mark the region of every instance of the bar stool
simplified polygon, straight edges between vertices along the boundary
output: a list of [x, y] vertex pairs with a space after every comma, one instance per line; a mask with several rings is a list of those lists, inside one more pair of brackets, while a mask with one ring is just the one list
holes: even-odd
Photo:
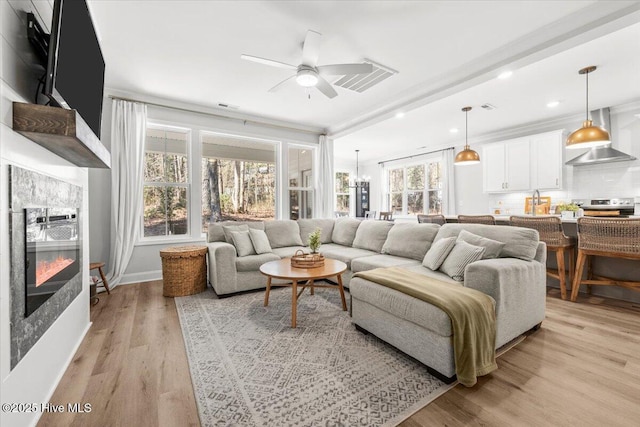
[[93, 263], [90, 263], [90, 271], [96, 269], [98, 269], [101, 278], [101, 282], [105, 288], [107, 292], [107, 294], [110, 294], [110, 289], [105, 275], [102, 269], [103, 266], [104, 268], [105, 263], [103, 262], [97, 262]]
[[496, 225], [495, 218], [491, 215], [458, 215], [458, 223], [470, 223], [477, 224]]
[[563, 231], [561, 219], [557, 217], [533, 217], [511, 216], [510, 221], [511, 226], [530, 228], [538, 231], [540, 240], [546, 243], [548, 251], [555, 252], [558, 266], [557, 270], [547, 268], [547, 275], [554, 278], [558, 279], [560, 283], [561, 297], [564, 301], [567, 297], [567, 276], [565, 268], [565, 250], [569, 255], [569, 266], [568, 283], [571, 283], [574, 270], [575, 240], [565, 235]]
[[446, 222], [445, 216], [437, 214], [428, 215], [418, 214], [417, 217], [419, 223], [433, 223], [441, 225], [444, 225]]
[[[571, 301], [575, 302], [577, 298], [581, 284], [594, 285], [609, 285], [620, 286], [634, 290], [640, 290], [640, 281], [629, 281], [594, 275], [591, 266], [591, 256], [600, 256], [636, 260], [640, 260], [640, 218], [634, 219], [620, 218], [594, 218], [582, 217], [577, 220], [578, 240], [578, 257], [572, 286]], [[582, 279], [585, 262], [589, 265], [587, 279]]]

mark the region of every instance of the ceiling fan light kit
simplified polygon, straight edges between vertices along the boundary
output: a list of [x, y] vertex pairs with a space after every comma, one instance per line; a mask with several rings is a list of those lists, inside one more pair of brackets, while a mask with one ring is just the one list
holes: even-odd
[[477, 164], [480, 162], [480, 158], [479, 154], [475, 151], [471, 149], [468, 143], [468, 112], [473, 108], [469, 106], [462, 108], [462, 111], [465, 112], [465, 146], [463, 150], [458, 153], [455, 157], [454, 162], [455, 165], [468, 165]]
[[596, 147], [606, 145], [610, 143], [610, 136], [606, 129], [598, 126], [593, 126], [593, 121], [589, 118], [588, 93], [589, 86], [588, 83], [588, 75], [598, 68], [595, 66], [589, 66], [579, 70], [579, 74], [586, 74], [586, 119], [583, 123], [582, 127], [576, 130], [569, 135], [566, 142], [566, 149], [579, 149]]
[[275, 67], [296, 70], [296, 74], [287, 78], [270, 89], [269, 92], [275, 92], [290, 80], [294, 79], [301, 86], [306, 88], [315, 87], [326, 96], [329, 98], [333, 98], [338, 95], [332, 85], [322, 76], [369, 74], [373, 72], [373, 68], [372, 64], [365, 63], [345, 64], [334, 64], [317, 66], [319, 54], [320, 40], [321, 34], [308, 29], [303, 45], [302, 62], [298, 67], [293, 65], [277, 61], [245, 54], [241, 54], [241, 59], [247, 60]]

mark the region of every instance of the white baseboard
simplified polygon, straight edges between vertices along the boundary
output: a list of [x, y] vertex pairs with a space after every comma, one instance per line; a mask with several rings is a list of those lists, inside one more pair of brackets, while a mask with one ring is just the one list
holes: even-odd
[[118, 285], [122, 285], [138, 283], [151, 281], [158, 280], [162, 280], [162, 270], [154, 270], [156, 271], [151, 271], [136, 273], [124, 274]]

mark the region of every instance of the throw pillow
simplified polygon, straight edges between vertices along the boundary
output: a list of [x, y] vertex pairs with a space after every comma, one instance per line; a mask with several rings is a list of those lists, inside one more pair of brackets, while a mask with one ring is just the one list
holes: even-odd
[[485, 247], [475, 246], [463, 241], [458, 241], [450, 252], [449, 254], [440, 267], [440, 270], [452, 278], [457, 281], [464, 281], [464, 272], [467, 265], [473, 262], [481, 259], [485, 251]]
[[431, 245], [424, 258], [422, 265], [432, 270], [438, 270], [453, 248], [456, 243], [456, 237], [447, 237], [439, 240]]
[[256, 254], [253, 244], [250, 237], [250, 233], [247, 229], [246, 231], [231, 231], [230, 233], [232, 240], [233, 245], [235, 246], [238, 257], [242, 257]]
[[300, 233], [300, 229], [297, 222], [292, 220], [274, 220], [274, 221], [265, 221], [265, 232], [272, 248], [276, 248], [296, 246], [302, 246], [304, 245], [301, 239]]
[[333, 231], [332, 235], [332, 239], [333, 243], [351, 247], [355, 238], [358, 227], [360, 226], [362, 221], [351, 218], [338, 218], [335, 222]]
[[231, 236], [231, 232], [236, 231], [247, 231], [248, 233], [249, 228], [247, 224], [244, 224], [240, 225], [226, 225], [222, 226], [223, 232], [225, 237], [225, 241], [228, 243], [233, 244], [232, 238]]
[[265, 231], [253, 229], [249, 229], [249, 235], [254, 248], [257, 254], [272, 253], [272, 249]]
[[418, 260], [423, 260], [433, 241], [437, 233], [440, 226], [436, 224], [429, 224], [423, 223], [419, 224], [405, 223], [398, 223], [393, 225], [382, 248], [382, 253], [396, 256]]
[[479, 246], [485, 248], [485, 251], [483, 255], [482, 259], [498, 258], [501, 252], [505, 245], [505, 243], [495, 240], [479, 236], [463, 229], [458, 236], [457, 241], [463, 241], [472, 245]]

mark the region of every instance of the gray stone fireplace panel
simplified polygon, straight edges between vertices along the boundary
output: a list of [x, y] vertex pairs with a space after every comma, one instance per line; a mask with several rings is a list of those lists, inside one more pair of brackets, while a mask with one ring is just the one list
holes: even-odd
[[[71, 303], [82, 292], [82, 269], [48, 300], [28, 317], [25, 317], [25, 219], [24, 209], [30, 207], [74, 207], [79, 209], [78, 219], [79, 237], [81, 242], [84, 237], [82, 231], [83, 212], [82, 207], [82, 188], [63, 181], [11, 165], [9, 169], [10, 204], [11, 272], [10, 291], [11, 369], [13, 369]], [[79, 265], [83, 266], [83, 244], [80, 248]]]

